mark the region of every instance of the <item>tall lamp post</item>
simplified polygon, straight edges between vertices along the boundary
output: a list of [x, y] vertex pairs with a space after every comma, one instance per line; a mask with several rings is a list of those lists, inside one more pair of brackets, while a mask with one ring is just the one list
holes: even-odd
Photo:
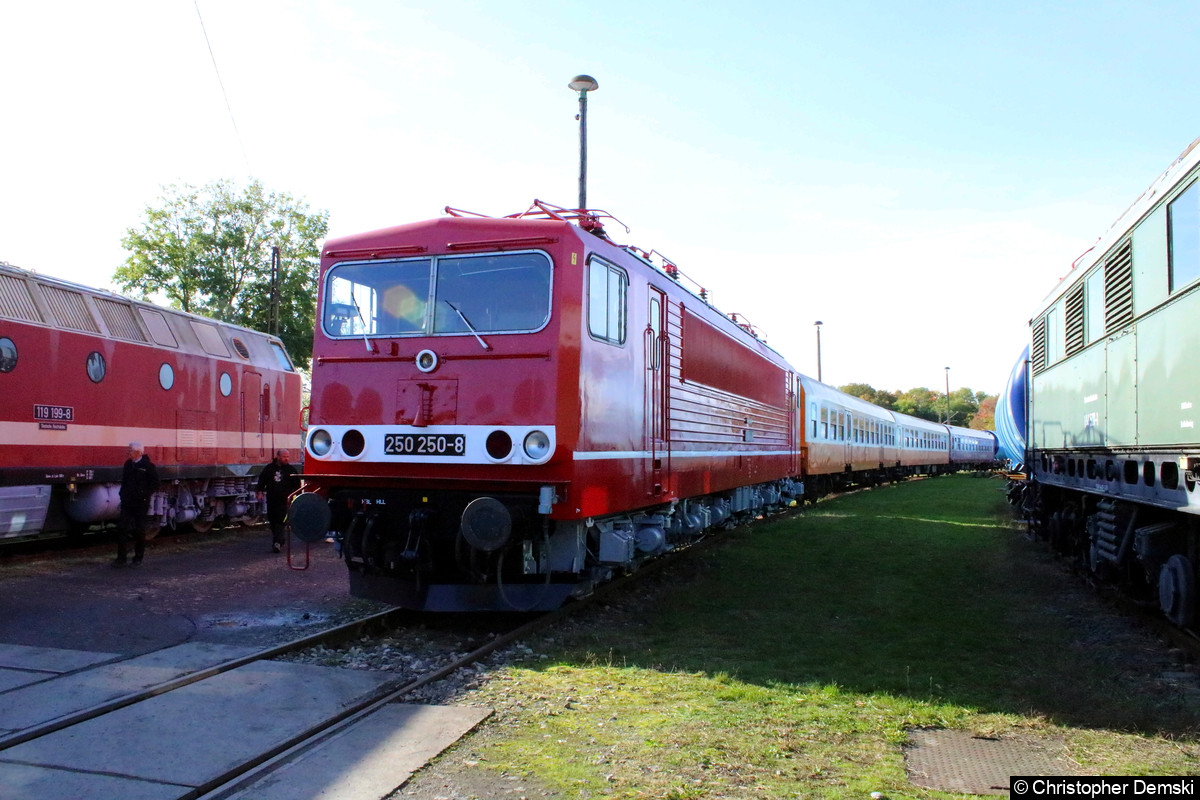
[[577, 117], [580, 123], [580, 158], [579, 181], [579, 201], [578, 208], [581, 210], [586, 208], [586, 191], [587, 137], [586, 130], [587, 108], [587, 92], [598, 89], [598, 82], [592, 77], [585, 74], [578, 75], [568, 84], [569, 88], [579, 93], [579, 113]]
[[816, 330], [817, 362], [818, 381], [822, 382], [821, 334], [822, 321], [817, 320], [814, 324]]
[[945, 420], [946, 424], [949, 424], [951, 420], [950, 405], [949, 374], [950, 367], [945, 367], [946, 385], [946, 415]]

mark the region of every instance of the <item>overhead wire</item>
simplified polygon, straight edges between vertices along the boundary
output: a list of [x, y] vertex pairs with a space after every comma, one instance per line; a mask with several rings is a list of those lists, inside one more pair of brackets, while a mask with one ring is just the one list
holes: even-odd
[[245, 145], [240, 133], [230, 101], [224, 85], [199, 6], [198, 0], [193, 0], [202, 31], [210, 57], [238, 143], [241, 150], [248, 174], [253, 174]]

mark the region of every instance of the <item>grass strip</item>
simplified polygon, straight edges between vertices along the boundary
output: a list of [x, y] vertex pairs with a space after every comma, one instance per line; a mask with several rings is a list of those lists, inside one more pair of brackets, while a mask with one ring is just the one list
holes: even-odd
[[889, 797], [943, 798], [957, 796], [915, 787], [905, 775], [902, 746], [913, 727], [957, 728], [981, 735], [1030, 734], [1061, 739], [1082, 774], [1187, 775], [1200, 773], [1197, 693], [1155, 679], [1154, 671], [1168, 669], [1164, 649], [1067, 577], [1041, 546], [1024, 538], [1005, 507], [1002, 480], [963, 475], [891, 486], [826, 501], [798, 515], [728, 532], [724, 543], [674, 564], [650, 587], [610, 607], [602, 618], [534, 644], [541, 658], [507, 670], [472, 699], [494, 705], [499, 712], [486, 731], [450, 757], [535, 780], [567, 797], [643, 798], [760, 797], [864, 798], [876, 790]]

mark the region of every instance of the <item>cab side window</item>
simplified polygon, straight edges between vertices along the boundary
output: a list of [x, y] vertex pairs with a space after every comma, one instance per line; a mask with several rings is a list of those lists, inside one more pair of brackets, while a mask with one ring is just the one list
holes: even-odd
[[623, 344], [626, 339], [627, 316], [626, 307], [628, 284], [628, 276], [623, 270], [601, 259], [593, 257], [588, 264], [589, 279], [588, 286], [588, 326], [591, 337], [614, 344]]

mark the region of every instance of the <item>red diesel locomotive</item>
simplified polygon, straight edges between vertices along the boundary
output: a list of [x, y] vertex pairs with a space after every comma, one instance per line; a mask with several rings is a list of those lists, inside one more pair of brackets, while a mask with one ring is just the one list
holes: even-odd
[[[829, 420], [836, 391], [801, 376], [744, 322], [713, 309], [703, 290], [689, 291], [672, 263], [656, 266], [646, 253], [611, 242], [600, 225], [604, 212], [568, 211], [537, 201], [526, 213], [489, 219], [448, 209], [449, 217], [327, 241], [322, 261], [304, 492], [293, 501], [290, 518], [298, 537], [313, 541], [331, 534], [341, 540], [353, 594], [423, 610], [550, 609], [623, 568], [700, 536], [704, 531], [805, 497], [806, 425], [821, 434], [813, 446], [832, 455], [820, 464], [837, 478], [811, 485], [810, 498], [842, 482], [948, 468], [950, 432], [939, 425], [946, 447], [908, 448], [895, 433], [887, 443], [881, 426], [867, 430], [856, 406]], [[897, 428], [897, 415], [875, 408]], [[857, 443], [863, 459], [847, 457]]]
[[300, 379], [277, 337], [35, 274], [0, 262], [0, 450], [0, 538], [20, 538], [53, 531], [79, 531], [119, 516], [119, 483], [129, 441], [140, 441], [157, 467], [162, 485], [150, 503], [150, 531], [186, 523], [205, 531], [218, 519], [250, 520], [265, 512], [254, 496], [252, 469], [269, 460], [274, 449], [300, 447]]

